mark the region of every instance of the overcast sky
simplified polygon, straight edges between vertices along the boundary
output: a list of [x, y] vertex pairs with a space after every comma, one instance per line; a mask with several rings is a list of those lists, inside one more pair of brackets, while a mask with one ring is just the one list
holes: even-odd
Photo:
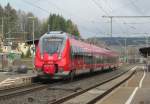
[[[110, 30], [110, 19], [101, 17], [105, 15], [121, 16], [119, 15], [126, 16], [135, 16], [150, 15], [150, 0], [0, 0], [0, 5], [4, 6], [9, 2], [13, 8], [22, 10], [28, 12], [28, 11], [32, 12], [38, 17], [42, 20], [48, 18], [49, 14], [51, 13], [55, 13], [60, 14], [66, 18], [72, 20], [78, 27], [82, 36], [86, 38], [91, 37], [98, 36], [96, 37], [103, 36], [109, 36]], [[145, 18], [139, 19], [135, 18], [131, 19], [127, 19], [123, 18], [124, 19], [113, 19], [113, 36], [136, 36], [146, 36], [142, 33], [150, 33], [150, 18]]]

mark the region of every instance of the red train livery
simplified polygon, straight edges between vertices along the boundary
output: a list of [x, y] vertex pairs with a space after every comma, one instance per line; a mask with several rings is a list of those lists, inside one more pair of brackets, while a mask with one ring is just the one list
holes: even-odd
[[84, 72], [92, 72], [98, 70], [106, 69], [110, 68], [114, 68], [118, 67], [119, 64], [118, 60], [118, 56], [116, 52], [103, 48], [81, 41], [81, 40], [70, 37], [71, 35], [67, 34], [69, 33], [53, 31], [45, 34], [41, 37], [38, 44], [36, 48], [35, 61], [34, 60], [35, 67], [40, 77], [41, 76], [45, 76], [47, 75], [51, 77], [52, 78], [62, 78], [65, 76], [69, 76], [73, 79], [74, 75]]

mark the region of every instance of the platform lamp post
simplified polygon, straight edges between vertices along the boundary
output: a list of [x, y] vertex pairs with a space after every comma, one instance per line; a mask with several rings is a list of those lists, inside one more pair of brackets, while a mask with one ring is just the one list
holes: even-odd
[[[0, 43], [2, 47], [4, 33], [4, 18], [2, 16], [1, 21], [2, 24], [1, 25], [2, 34], [1, 39], [2, 41]], [[3, 71], [4, 67], [4, 60], [3, 62], [4, 58], [4, 55], [2, 53], [2, 62], [1, 60], [2, 67], [1, 67]]]
[[[148, 66], [149, 62], [148, 64], [149, 61], [148, 60], [149, 60], [148, 55], [148, 51], [146, 54], [147, 59], [147, 64], [146, 65], [147, 73], [149, 69], [148, 68], [149, 64]], [[148, 44], [149, 40], [148, 41], [149, 36], [148, 33], [144, 33], [148, 36], [147, 37], [145, 41], [146, 41], [145, 44], [146, 42], [146, 47], [148, 47], [150, 45]]]
[[35, 17], [29, 17], [27, 18], [32, 20], [32, 40], [33, 44], [32, 42], [33, 46], [32, 51], [33, 51], [32, 55], [32, 59], [33, 69], [34, 71], [34, 58], [35, 46], [34, 42], [35, 38], [35, 33], [34, 35], [35, 31]]

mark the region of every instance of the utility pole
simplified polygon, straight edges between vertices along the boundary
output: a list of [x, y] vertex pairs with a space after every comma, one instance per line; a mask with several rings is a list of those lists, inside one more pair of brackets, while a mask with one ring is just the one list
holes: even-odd
[[[147, 61], [146, 65], [147, 69], [146, 67], [147, 70], [146, 71], [148, 72], [149, 60], [148, 56], [148, 52], [146, 53]], [[146, 43], [146, 47], [148, 47], [148, 35], [147, 33]]]
[[[33, 40], [33, 55], [32, 56], [33, 60], [32, 58], [33, 62], [33, 67], [34, 67], [34, 58], [35, 48], [34, 39], [35, 41], [34, 37], [35, 39], [35, 33], [34, 35], [35, 28], [34, 30], [35, 26], [35, 23], [34, 18], [33, 16], [32, 23], [33, 31], [32, 32], [33, 38], [32, 42]], [[34, 69], [34, 68], [33, 68], [33, 69]]]
[[34, 42], [35, 38], [34, 40], [35, 36], [34, 32], [35, 30], [35, 17], [29, 17], [27, 18], [32, 19], [32, 37], [33, 47], [35, 45]]
[[112, 24], [113, 26], [113, 16], [101, 16], [104, 18], [109, 18], [110, 20], [110, 35], [112, 38], [112, 33], [113, 29]]
[[[2, 16], [2, 32], [1, 41], [2, 39], [1, 43], [1, 47], [2, 47], [2, 43], [4, 34], [4, 21]], [[1, 67], [3, 71], [4, 67], [4, 54], [2, 54], [2, 62], [1, 60], [2, 67]]]
[[147, 32], [146, 44], [146, 47], [148, 47], [148, 39], [149, 37]]
[[[35, 17], [29, 17], [27, 18], [32, 19], [32, 43], [33, 47], [32, 52], [33, 50], [32, 57], [32, 63], [34, 68], [34, 66], [34, 59], [35, 47], [34, 41], [35, 39], [35, 33], [34, 35], [35, 27]], [[33, 70], [35, 69], [33, 68]]]
[[109, 18], [110, 20], [110, 35], [112, 38], [112, 33], [113, 29], [112, 26], [113, 22], [112, 19], [113, 21], [113, 16], [103, 16], [103, 18]]
[[[129, 18], [136, 18], [136, 19], [140, 19], [140, 18], [146, 18], [146, 19], [149, 19], [150, 18], [150, 16], [102, 16], [103, 18], [110, 18], [111, 19], [111, 22], [110, 23], [111, 32], [112, 32], [112, 20], [113, 18], [127, 18], [128, 20]], [[147, 47], [148, 47], [148, 37], [147, 37], [147, 40], [146, 40], [147, 42], [146, 42], [147, 43]], [[126, 42], [125, 42], [125, 49], [126, 49]], [[125, 53], [128, 53], [126, 52], [127, 50], [125, 50]], [[148, 56], [148, 53], [147, 53], [147, 56]], [[127, 40], [125, 39], [125, 41]], [[127, 54], [126, 54], [127, 55]]]
[[112, 38], [112, 17], [110, 17], [110, 35]]
[[126, 60], [125, 60], [127, 63], [127, 57], [128, 59], [127, 52], [127, 38], [124, 39], [125, 43], [125, 47], [124, 45], [125, 49], [125, 54]]
[[3, 40], [4, 32], [4, 20], [2, 16], [2, 38]]
[[113, 18], [139, 18], [137, 19], [142, 18], [148, 18], [146, 19], [150, 18], [150, 16], [101, 16], [104, 18], [110, 18], [110, 34], [112, 37], [112, 22]]
[[126, 47], [127, 49], [126, 44], [126, 37], [124, 40], [125, 44], [124, 48], [125, 46], [125, 55], [126, 53]]
[[48, 32], [50, 32], [50, 25], [48, 23]]
[[35, 36], [34, 32], [35, 30], [34, 31], [35, 27], [35, 24], [34, 17], [32, 23], [33, 29], [32, 33], [33, 37], [33, 47], [35, 47], [34, 41], [35, 39], [34, 40]]

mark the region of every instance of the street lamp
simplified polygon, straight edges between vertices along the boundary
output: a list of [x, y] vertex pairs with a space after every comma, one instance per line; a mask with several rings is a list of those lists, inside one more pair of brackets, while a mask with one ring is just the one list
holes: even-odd
[[35, 29], [34, 31], [35, 27], [35, 17], [29, 17], [27, 18], [32, 19], [32, 35], [33, 47], [34, 45], [34, 39], [35, 41], [34, 37], [35, 37], [34, 33]]
[[35, 38], [34, 30], [35, 32], [35, 17], [29, 17], [27, 18], [32, 19], [32, 36], [33, 48], [32, 47], [33, 51], [32, 56], [33, 68], [34, 66], [34, 55], [35, 51], [34, 53], [35, 49], [34, 39], [35, 41], [34, 37]]

